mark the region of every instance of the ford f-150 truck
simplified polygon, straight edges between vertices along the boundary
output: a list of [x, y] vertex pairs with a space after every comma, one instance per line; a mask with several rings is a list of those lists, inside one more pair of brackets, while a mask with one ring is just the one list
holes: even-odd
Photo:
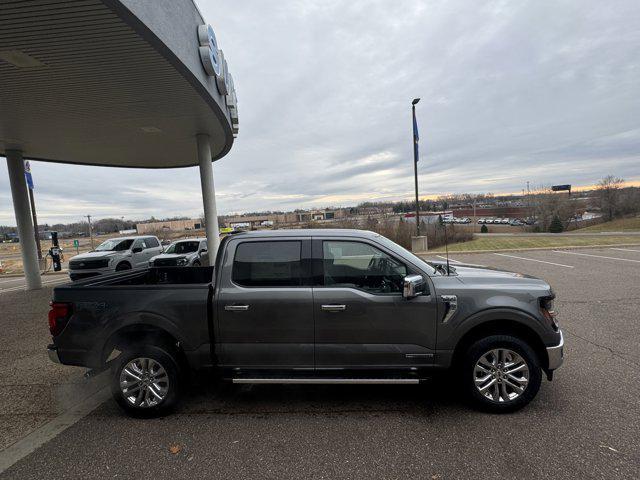
[[539, 390], [543, 372], [550, 379], [563, 360], [563, 337], [553, 307], [554, 292], [545, 281], [522, 274], [458, 265], [453, 267], [427, 262], [380, 235], [360, 230], [278, 230], [243, 233], [223, 238], [214, 266], [149, 268], [97, 277], [54, 288], [49, 321], [53, 342], [48, 348], [51, 359], [60, 363], [87, 367], [95, 371], [110, 370], [113, 397], [130, 415], [151, 416], [166, 413], [174, 407], [191, 370], [213, 369], [234, 383], [360, 383], [415, 384], [445, 370], [453, 373], [470, 401], [482, 409], [497, 412], [513, 411], [529, 403]]

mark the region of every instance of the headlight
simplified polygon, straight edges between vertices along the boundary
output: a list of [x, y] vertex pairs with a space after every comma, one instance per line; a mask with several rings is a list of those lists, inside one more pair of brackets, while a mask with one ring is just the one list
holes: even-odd
[[188, 262], [187, 258], [179, 258], [176, 263], [179, 266], [184, 266], [188, 264]]

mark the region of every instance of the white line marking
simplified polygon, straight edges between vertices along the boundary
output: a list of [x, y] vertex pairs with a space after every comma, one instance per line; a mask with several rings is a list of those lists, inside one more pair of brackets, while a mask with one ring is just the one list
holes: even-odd
[[541, 260], [522, 257], [511, 255], [496, 253], [493, 254], [495, 255], [525, 260], [542, 263], [569, 268], [574, 268], [574, 266], [545, 261]]
[[611, 257], [599, 255], [590, 254], [574, 252], [564, 251], [558, 251], [554, 250], [555, 253], [560, 253], [578, 255], [591, 257], [609, 259], [628, 262], [639, 263], [640, 263], [640, 260], [626, 259], [615, 257]]
[[615, 248], [609, 248], [612, 250], [626, 251], [633, 252], [640, 252], [640, 250], [633, 249]]
[[0, 284], [14, 282], [18, 281], [23, 280], [24, 277], [14, 277], [9, 279], [5, 279], [1, 281], [0, 280]]
[[109, 398], [110, 392], [108, 387], [104, 387], [87, 398], [71, 409], [54, 418], [15, 443], [0, 452], [0, 474], [9, 468], [18, 461], [30, 454], [74, 424], [83, 418]]
[[[0, 289], [0, 293], [2, 293], [21, 290], [22, 289], [26, 289], [26, 285], [17, 285], [19, 286], [9, 287], [4, 289]], [[48, 285], [66, 282], [70, 281], [66, 278], [61, 278], [63, 279], [57, 279], [45, 282], [42, 282], [42, 285]]]
[[[463, 263], [461, 262], [453, 259], [449, 259], [450, 262], [455, 263]], [[436, 257], [446, 260], [447, 258], [447, 257], [439, 255], [436, 255]]]
[[[485, 265], [476, 264], [468, 263], [452, 259], [449, 259], [449, 261], [456, 264], [460, 264], [468, 266], [483, 267], [485, 267]], [[446, 257], [444, 256], [436, 255], [436, 257], [446, 260]]]

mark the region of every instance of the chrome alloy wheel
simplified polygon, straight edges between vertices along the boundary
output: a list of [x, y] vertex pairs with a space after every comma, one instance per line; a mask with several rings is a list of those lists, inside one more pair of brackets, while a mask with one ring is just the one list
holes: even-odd
[[506, 402], [515, 400], [524, 392], [529, 382], [529, 368], [525, 360], [517, 353], [509, 349], [500, 348], [490, 350], [481, 356], [474, 367], [474, 381], [477, 389], [486, 398], [495, 402]]
[[169, 379], [166, 371], [162, 365], [153, 359], [147, 358], [136, 358], [127, 363], [122, 370], [120, 376], [120, 387], [123, 397], [133, 406], [141, 408], [147, 408], [156, 406], [164, 400], [169, 390]]

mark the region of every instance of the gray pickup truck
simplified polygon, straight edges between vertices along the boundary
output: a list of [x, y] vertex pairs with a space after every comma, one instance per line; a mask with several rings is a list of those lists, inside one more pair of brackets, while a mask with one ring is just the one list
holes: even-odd
[[496, 413], [520, 409], [536, 396], [544, 371], [549, 379], [563, 361], [563, 337], [553, 307], [554, 292], [546, 282], [523, 274], [457, 265], [453, 267], [427, 262], [378, 234], [356, 230], [282, 230], [244, 233], [223, 238], [214, 266], [149, 268], [93, 278], [54, 288], [49, 321], [53, 342], [48, 348], [51, 359], [59, 363], [87, 367], [96, 372], [110, 369], [113, 397], [130, 415], [151, 416], [167, 413], [176, 403], [191, 370], [214, 369], [223, 378], [236, 383], [354, 383], [415, 384], [443, 371], [453, 371], [463, 392], [474, 405]]

